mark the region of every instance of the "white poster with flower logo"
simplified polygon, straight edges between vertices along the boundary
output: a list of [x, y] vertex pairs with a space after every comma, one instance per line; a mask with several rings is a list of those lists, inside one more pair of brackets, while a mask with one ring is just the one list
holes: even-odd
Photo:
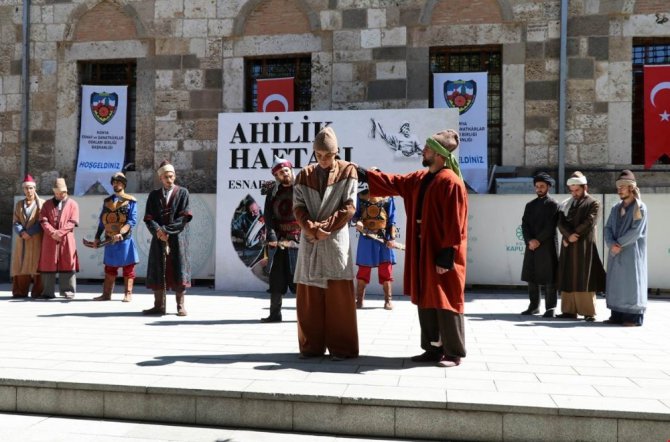
[[460, 137], [459, 162], [463, 176], [467, 184], [478, 193], [488, 193], [488, 154], [487, 150], [488, 142], [487, 120], [488, 104], [488, 72], [461, 72], [459, 73], [439, 73], [433, 74], [434, 98], [433, 102], [435, 108], [446, 108], [459, 109], [459, 133]]
[[115, 173], [123, 170], [126, 140], [127, 100], [127, 86], [100, 86], [82, 85], [81, 123], [74, 195], [96, 194], [113, 192], [109, 178]]

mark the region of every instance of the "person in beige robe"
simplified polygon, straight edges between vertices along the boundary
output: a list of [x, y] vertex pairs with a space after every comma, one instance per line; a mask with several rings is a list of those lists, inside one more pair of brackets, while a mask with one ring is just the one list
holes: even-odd
[[558, 289], [561, 294], [561, 314], [556, 317], [567, 319], [576, 319], [578, 315], [583, 315], [586, 322], [594, 322], [596, 314], [596, 293], [605, 291], [605, 271], [596, 246], [596, 227], [599, 216], [600, 206], [599, 202], [588, 193], [588, 184], [586, 178], [581, 172], [577, 171], [566, 181], [572, 196], [561, 203], [557, 227], [561, 236], [561, 246], [558, 273]]
[[25, 178], [22, 185], [25, 198], [15, 204], [13, 215], [13, 226], [16, 237], [13, 247], [10, 275], [12, 279], [12, 297], [22, 298], [27, 297], [30, 291], [32, 297], [40, 297], [42, 292], [42, 284], [38, 269], [43, 232], [39, 220], [40, 211], [44, 201], [38, 197], [36, 190], [36, 183], [29, 173]]

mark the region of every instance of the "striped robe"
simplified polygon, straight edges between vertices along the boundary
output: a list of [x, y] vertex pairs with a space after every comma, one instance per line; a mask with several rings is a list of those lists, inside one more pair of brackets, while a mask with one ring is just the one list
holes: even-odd
[[[294, 186], [293, 209], [302, 231], [294, 280], [295, 283], [327, 288], [327, 280], [353, 280], [353, 261], [350, 249], [348, 222], [354, 215], [358, 184], [356, 169], [351, 163], [340, 160], [335, 160], [330, 170], [323, 198], [319, 191], [320, 186], [316, 168], [317, 164], [308, 165], [298, 175]], [[314, 236], [317, 229], [312, 222], [325, 222], [324, 230], [331, 233], [329, 238], [313, 243], [309, 242], [305, 234]]]
[[[36, 205], [30, 217], [27, 217], [24, 206], [25, 198], [16, 202], [13, 214], [13, 223], [16, 236], [12, 253], [10, 276], [27, 275], [34, 275], [38, 274], [38, 267], [40, 256], [43, 233], [40, 223], [40, 214], [44, 201], [36, 196]], [[30, 235], [30, 239], [24, 239], [19, 235], [24, 231]]]

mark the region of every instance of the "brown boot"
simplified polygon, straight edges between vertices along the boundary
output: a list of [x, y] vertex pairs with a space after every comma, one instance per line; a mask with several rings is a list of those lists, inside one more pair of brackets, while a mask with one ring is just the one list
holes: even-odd
[[134, 278], [124, 278], [124, 297], [122, 301], [123, 302], [131, 302], [132, 298], [132, 292], [134, 284]]
[[391, 281], [387, 281], [383, 283], [384, 301], [384, 307], [382, 307], [386, 310], [392, 310], [393, 308], [392, 301], [391, 303], [392, 297], [392, 283]]
[[114, 287], [115, 281], [115, 276], [107, 274], [105, 274], [105, 278], [103, 284], [102, 295], [97, 297], [93, 298], [93, 300], [98, 301], [110, 301], [112, 297], [112, 292]]
[[150, 309], [144, 310], [141, 312], [146, 315], [164, 315], [165, 313], [164, 295], [162, 291], [158, 291], [154, 291], [154, 307]]
[[177, 311], [177, 316], [187, 316], [187, 312], [185, 309], [184, 305], [185, 295], [185, 291], [181, 291], [176, 293]]
[[357, 278], [356, 293], [356, 307], [357, 309], [361, 309], [363, 307], [363, 303], [365, 294], [365, 291], [367, 284], [364, 280], [358, 279]]

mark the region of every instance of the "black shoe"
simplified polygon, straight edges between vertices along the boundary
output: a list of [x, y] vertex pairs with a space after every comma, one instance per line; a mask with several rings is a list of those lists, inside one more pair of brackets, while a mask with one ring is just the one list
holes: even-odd
[[567, 313], [562, 313], [558, 315], [556, 315], [557, 318], [568, 319], [575, 319], [577, 318], [577, 314]]
[[544, 318], [553, 318], [556, 316], [555, 311], [554, 309], [547, 309], [543, 315]]
[[447, 368], [459, 366], [461, 363], [461, 358], [459, 357], [455, 357], [443, 356], [439, 362], [436, 364], [440, 367]]
[[271, 323], [282, 322], [282, 316], [280, 315], [269, 315], [269, 316], [265, 318], [261, 318], [261, 320], [260, 321], [264, 323]]
[[584, 318], [586, 322], [595, 322], [595, 320], [596, 320], [594, 316], [585, 316]]
[[528, 308], [528, 309], [520, 313], [522, 315], [535, 315], [540, 313], [539, 307], [534, 309]]
[[413, 362], [427, 363], [428, 362], [440, 362], [443, 356], [441, 352], [429, 352], [427, 351], [419, 355], [411, 357], [410, 360]]

